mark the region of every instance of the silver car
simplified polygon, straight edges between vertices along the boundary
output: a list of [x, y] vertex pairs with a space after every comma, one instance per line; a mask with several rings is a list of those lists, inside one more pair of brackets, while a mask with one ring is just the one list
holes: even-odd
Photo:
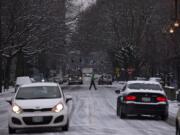
[[180, 135], [180, 108], [179, 108], [176, 118], [176, 135]]

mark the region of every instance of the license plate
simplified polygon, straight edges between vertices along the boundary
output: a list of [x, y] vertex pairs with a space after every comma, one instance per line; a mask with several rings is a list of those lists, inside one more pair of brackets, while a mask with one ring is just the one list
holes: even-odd
[[147, 97], [142, 97], [142, 101], [145, 102], [150, 102], [151, 100], [151, 98]]
[[34, 117], [33, 116], [32, 121], [36, 123], [43, 122], [43, 117], [42, 117], [36, 116], [38, 117]]

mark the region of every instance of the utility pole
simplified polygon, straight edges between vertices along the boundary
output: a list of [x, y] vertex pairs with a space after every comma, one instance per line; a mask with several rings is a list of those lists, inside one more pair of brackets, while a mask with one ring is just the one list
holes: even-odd
[[175, 0], [175, 6], [174, 4], [175, 8], [175, 18], [177, 21], [178, 17], [178, 0]]
[[[3, 77], [2, 68], [2, 53], [0, 53], [0, 94], [2, 91], [2, 75]], [[0, 51], [2, 49], [1, 36], [1, 24], [0, 27]], [[2, 4], [1, 6], [1, 0], [0, 3], [0, 15], [1, 17], [1, 11], [2, 7], [1, 9]], [[1, 22], [1, 18], [0, 17], [0, 22]]]

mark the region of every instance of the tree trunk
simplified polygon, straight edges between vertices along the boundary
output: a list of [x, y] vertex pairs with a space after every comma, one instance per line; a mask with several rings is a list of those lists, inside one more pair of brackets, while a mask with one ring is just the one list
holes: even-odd
[[3, 74], [2, 71], [3, 73], [2, 68], [2, 56], [0, 54], [0, 94], [2, 91], [2, 83], [3, 77], [2, 79]]
[[178, 89], [180, 89], [180, 62], [177, 66], [177, 81]]
[[25, 75], [24, 66], [24, 58], [23, 53], [24, 52], [20, 51], [17, 56], [16, 70], [16, 77], [20, 76], [24, 76]]
[[[0, 94], [2, 91], [2, 75], [3, 77], [2, 68], [2, 55], [0, 53]], [[1, 40], [1, 24], [0, 27], [0, 51], [2, 49]], [[1, 17], [1, 0], [0, 2], [0, 15]], [[0, 17], [0, 22], [1, 22], [1, 18]]]
[[7, 58], [7, 61], [5, 69], [5, 81], [4, 88], [7, 89], [9, 88], [10, 74], [11, 64], [12, 58]]

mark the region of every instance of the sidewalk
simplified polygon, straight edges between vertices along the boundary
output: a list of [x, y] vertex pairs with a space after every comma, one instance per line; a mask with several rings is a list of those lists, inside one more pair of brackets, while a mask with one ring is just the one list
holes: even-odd
[[179, 101], [178, 103], [175, 99], [175, 101], [169, 101], [169, 117], [167, 121], [168, 123], [174, 126], [175, 126], [175, 122], [177, 113], [180, 106], [179, 107], [180, 103]]
[[10, 88], [5, 90], [4, 88], [0, 94], [0, 96], [3, 95], [14, 92], [15, 91], [14, 87], [9, 86], [11, 87]]

